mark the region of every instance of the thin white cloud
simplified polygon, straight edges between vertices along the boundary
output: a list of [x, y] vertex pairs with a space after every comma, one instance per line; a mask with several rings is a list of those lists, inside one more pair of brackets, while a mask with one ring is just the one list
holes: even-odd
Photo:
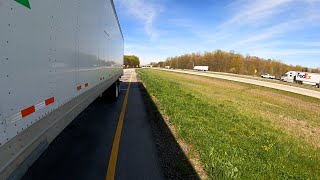
[[121, 1], [121, 5], [127, 10], [128, 14], [129, 15], [139, 20], [144, 24], [144, 28], [146, 32], [150, 37], [152, 40], [156, 40], [159, 36], [159, 34], [155, 28], [154, 27], [154, 22], [156, 17], [160, 11], [156, 4], [146, 0], [118, 0]]
[[[266, 23], [270, 23], [269, 20], [275, 17], [286, 10], [293, 1], [294, 0], [238, 0], [228, 5], [225, 10], [227, 19], [218, 26], [212, 26], [208, 25], [204, 26], [189, 23], [183, 24], [189, 20], [179, 19], [174, 21], [174, 23], [181, 26], [189, 29], [193, 34], [202, 39], [206, 42], [211, 43], [217, 43], [217, 42], [232, 38], [233, 39], [237, 39], [237, 36], [244, 30], [248, 31], [252, 36], [252, 31], [260, 25]], [[263, 39], [278, 33], [274, 30], [269, 29], [266, 33], [257, 35], [249, 40], [247, 41], [254, 41], [256, 37], [256, 39]], [[279, 26], [278, 30], [279, 34], [284, 31]], [[280, 26], [289, 26], [289, 23], [284, 23]], [[229, 12], [231, 14], [229, 18], [228, 16]]]
[[275, 25], [265, 30], [263, 30], [257, 34], [253, 35], [255, 34], [250, 35], [250, 37], [238, 42], [237, 44], [239, 45], [251, 43], [267, 39], [287, 32], [298, 28], [293, 28], [296, 27], [300, 27], [301, 29], [301, 26], [300, 26], [303, 21], [303, 19], [298, 19], [300, 20], [294, 20]]
[[286, 10], [286, 7], [294, 0], [258, 0], [254, 1], [250, 0], [247, 0], [243, 1], [238, 1], [235, 5], [237, 6], [231, 9], [237, 9], [236, 13], [228, 20], [224, 23], [222, 24], [220, 28], [224, 28], [226, 26], [232, 26], [240, 24], [243, 25], [249, 24], [258, 23], [262, 22], [270, 18], [275, 16], [280, 13]]
[[301, 45], [307, 47], [320, 47], [320, 42], [296, 42], [297, 45]]
[[[290, 6], [295, 6], [294, 1], [289, 0], [271, 1], [264, 8], [260, 0], [247, 7], [254, 8], [258, 9], [250, 12], [241, 12], [237, 13], [219, 27], [222, 27], [219, 32], [221, 34], [226, 34], [234, 33], [234, 35], [229, 38], [234, 39], [234, 43], [229, 44], [230, 49], [247, 49], [249, 53], [254, 53], [261, 56], [267, 55], [275, 57], [284, 57], [292, 55], [300, 55], [304, 54], [307, 55], [311, 54], [315, 55], [319, 55], [320, 53], [319, 49], [314, 49], [320, 46], [318, 42], [310, 43], [306, 42], [302, 43], [294, 42], [288, 42], [286, 35], [291, 32], [298, 31], [310, 27], [320, 25], [320, 14], [319, 10], [315, 10], [316, 4], [315, 3], [320, 1], [313, 0], [312, 3], [305, 1], [299, 1], [300, 5], [303, 4], [308, 8], [300, 9], [299, 16], [291, 17], [282, 17], [285, 19], [277, 19], [279, 13], [282, 12], [288, 13]], [[267, 21], [269, 24], [266, 29], [264, 26], [253, 27], [250, 23], [259, 23], [259, 21]], [[291, 45], [301, 46], [301, 49], [287, 49], [283, 47], [293, 46]], [[244, 24], [248, 27], [243, 32], [243, 26], [237, 26], [238, 22]], [[265, 49], [266, 45], [268, 45], [270, 49]], [[286, 11], [283, 10], [287, 7]], [[302, 49], [307, 48], [309, 49]]]
[[188, 19], [184, 18], [171, 18], [173, 19], [169, 19], [168, 22], [171, 26], [172, 25], [179, 27], [192, 28], [194, 25], [194, 23]]
[[303, 55], [307, 54], [309, 55], [311, 54], [316, 55], [320, 55], [320, 50], [319, 48], [305, 49], [296, 48], [294, 49], [280, 49], [282, 50], [276, 49], [262, 49], [258, 51], [255, 52], [257, 52], [271, 56], [280, 56], [297, 55]]

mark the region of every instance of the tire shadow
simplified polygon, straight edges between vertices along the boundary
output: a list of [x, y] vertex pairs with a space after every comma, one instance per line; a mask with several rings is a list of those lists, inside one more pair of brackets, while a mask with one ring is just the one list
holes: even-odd
[[147, 91], [142, 82], [138, 82], [139, 87], [143, 96], [146, 109], [150, 121], [153, 137], [155, 141], [157, 152], [163, 172], [167, 179], [194, 179], [196, 180], [200, 178], [186, 155], [183, 151], [179, 144], [178, 144], [176, 139], [167, 125], [156, 105]]

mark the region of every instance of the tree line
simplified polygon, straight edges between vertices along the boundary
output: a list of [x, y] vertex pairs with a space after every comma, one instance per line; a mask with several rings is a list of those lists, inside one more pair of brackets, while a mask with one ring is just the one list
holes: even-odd
[[226, 72], [238, 74], [253, 75], [258, 75], [262, 74], [267, 73], [280, 77], [285, 73], [289, 71], [298, 71], [319, 73], [319, 69], [312, 69], [298, 65], [297, 66], [289, 65], [285, 64], [278, 60], [265, 59], [250, 55], [244, 56], [241, 54], [233, 52], [235, 51], [226, 52], [221, 50], [217, 50], [213, 52], [196, 53], [186, 54], [178, 56], [172, 57], [167, 58], [166, 61], [157, 63], [156, 66], [161, 67], [170, 66], [170, 68], [185, 69], [193, 69], [194, 66], [209, 66], [209, 71]]
[[125, 55], [124, 58], [124, 63], [125, 67], [130, 68], [138, 67], [140, 66], [140, 62], [139, 57], [138, 57], [134, 55]]

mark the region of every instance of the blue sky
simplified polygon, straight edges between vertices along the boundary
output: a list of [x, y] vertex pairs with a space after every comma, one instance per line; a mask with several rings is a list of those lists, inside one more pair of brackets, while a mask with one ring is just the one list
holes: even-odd
[[320, 67], [320, 0], [204, 0], [200, 1], [194, 0], [115, 0], [115, 4], [125, 39], [125, 54], [133, 54], [139, 56], [143, 65], [152, 61], [157, 61], [164, 60], [168, 57], [194, 52], [213, 51], [217, 49], [221, 49], [227, 51], [233, 50], [244, 55], [252, 55], [269, 59], [277, 59], [289, 64], [298, 65], [302, 65], [310, 67]]

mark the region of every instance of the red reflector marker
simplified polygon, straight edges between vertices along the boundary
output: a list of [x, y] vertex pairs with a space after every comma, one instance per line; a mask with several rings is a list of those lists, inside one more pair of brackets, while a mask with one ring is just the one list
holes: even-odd
[[22, 118], [23, 118], [35, 112], [35, 106], [31, 106], [31, 107], [25, 109], [21, 111]]
[[81, 86], [78, 86], [77, 89], [78, 91], [81, 90]]
[[50, 105], [50, 104], [54, 103], [55, 100], [53, 96], [52, 98], [50, 98], [46, 100], [45, 101], [46, 106]]
[[87, 84], [86, 82], [85, 87], [88, 87], [88, 83]]

